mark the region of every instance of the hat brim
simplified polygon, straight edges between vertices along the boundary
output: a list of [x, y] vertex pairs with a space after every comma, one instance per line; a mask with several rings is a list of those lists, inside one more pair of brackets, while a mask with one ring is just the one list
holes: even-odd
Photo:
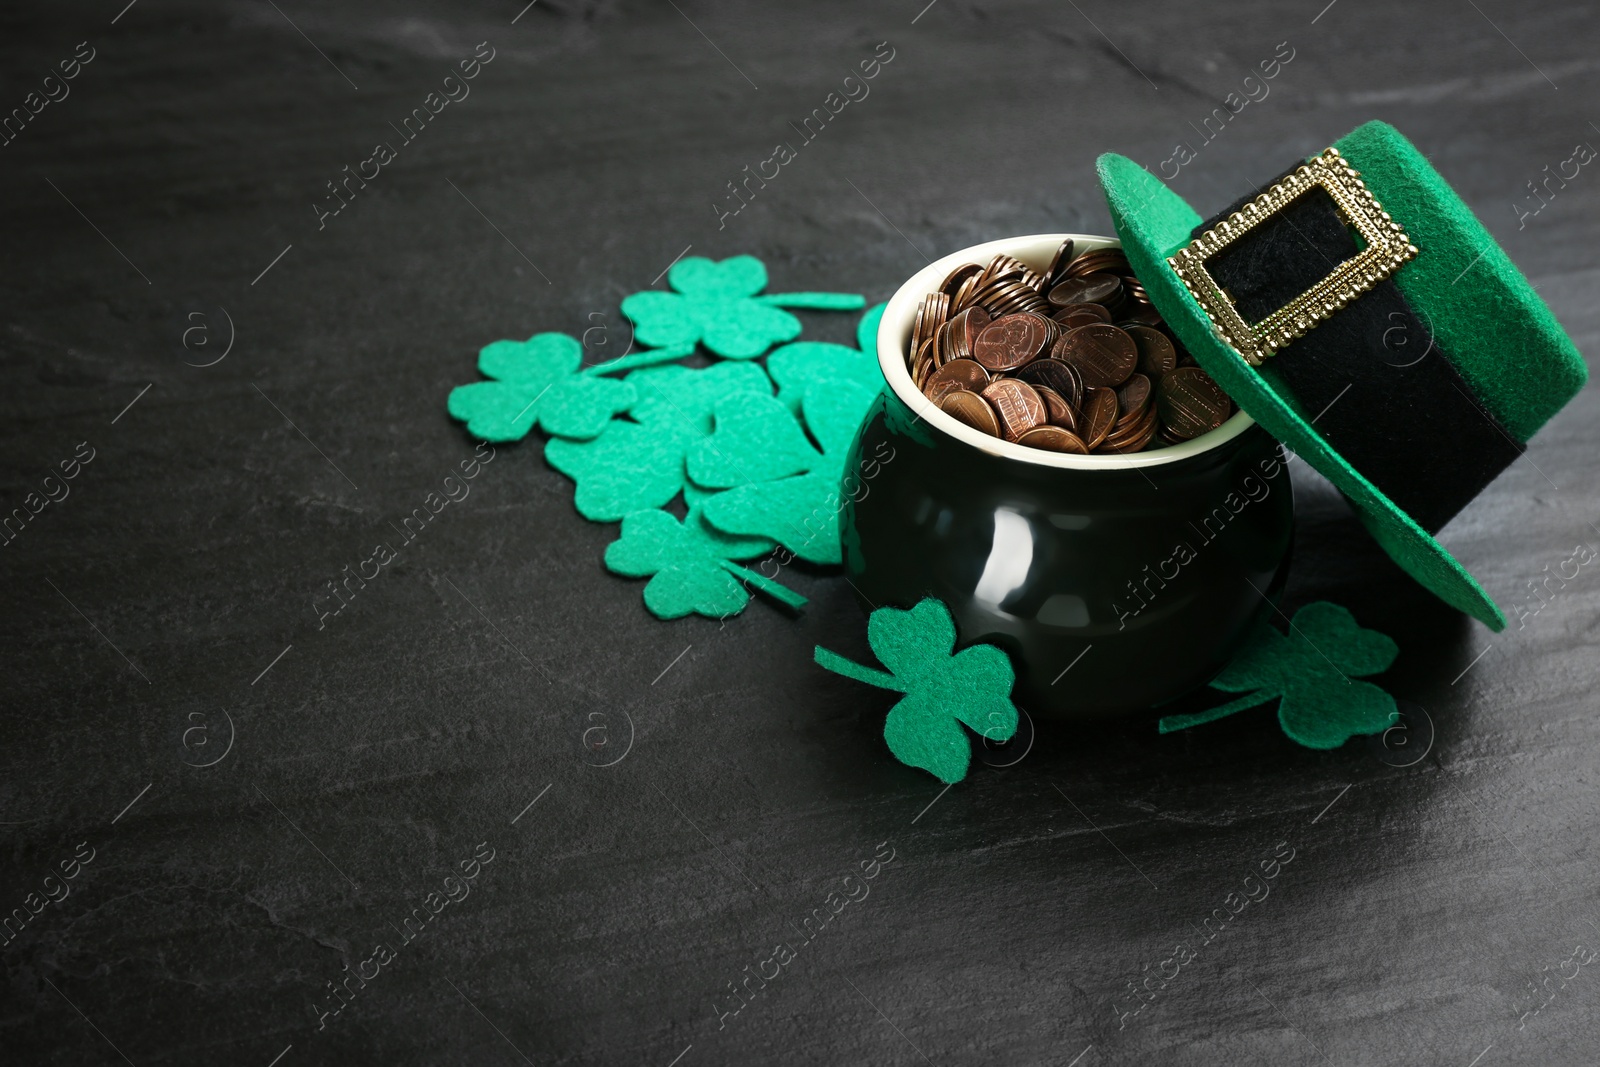
[[1101, 156], [1096, 165], [1115, 227], [1131, 267], [1165, 321], [1199, 363], [1253, 419], [1335, 485], [1349, 499], [1362, 523], [1396, 564], [1441, 599], [1498, 632], [1505, 627], [1505, 617], [1470, 573], [1434, 538], [1352, 466], [1316, 430], [1311, 422], [1317, 415], [1302, 412], [1281, 384], [1269, 361], [1255, 368], [1215, 332], [1209, 318], [1167, 263], [1167, 257], [1190, 242], [1192, 232], [1203, 220], [1184, 200], [1143, 167], [1125, 156], [1109, 153]]

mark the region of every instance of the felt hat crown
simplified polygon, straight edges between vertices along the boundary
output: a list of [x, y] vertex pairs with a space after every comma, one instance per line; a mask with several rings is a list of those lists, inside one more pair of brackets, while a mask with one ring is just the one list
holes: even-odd
[[1543, 301], [1464, 203], [1411, 143], [1385, 122], [1369, 122], [1206, 221], [1141, 165], [1113, 153], [1100, 157], [1098, 172], [1125, 254], [1158, 311], [1203, 368], [1261, 425], [1336, 485], [1389, 556], [1435, 595], [1499, 631], [1505, 617], [1476, 581], [1433, 535], [1523, 452], [1526, 442], [1588, 379], [1582, 357]]

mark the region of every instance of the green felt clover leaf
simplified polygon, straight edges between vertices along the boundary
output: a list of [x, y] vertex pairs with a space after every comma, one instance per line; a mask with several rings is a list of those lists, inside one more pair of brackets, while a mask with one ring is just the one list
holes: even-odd
[[1394, 724], [1398, 711], [1393, 697], [1377, 685], [1348, 677], [1376, 674], [1388, 669], [1398, 654], [1398, 645], [1385, 634], [1360, 627], [1347, 609], [1329, 602], [1313, 602], [1296, 612], [1287, 637], [1263, 622], [1238, 657], [1211, 682], [1212, 687], [1230, 692], [1250, 691], [1244, 696], [1206, 711], [1163, 718], [1158, 727], [1163, 734], [1203, 723], [1281, 698], [1278, 716], [1283, 733], [1300, 745], [1317, 749], [1335, 749], [1353, 736], [1378, 733]]
[[869, 644], [888, 672], [862, 666], [817, 645], [814, 652], [816, 662], [828, 670], [906, 695], [890, 710], [885, 725], [885, 738], [893, 755], [903, 763], [929, 771], [945, 783], [953, 783], [966, 777], [972, 749], [961, 723], [990, 741], [1003, 742], [1014, 736], [1019, 715], [1010, 698], [1015, 673], [1004, 651], [989, 645], [975, 645], [954, 653], [956, 631], [950, 612], [939, 600], [928, 598], [908, 611], [882, 607], [871, 614], [868, 626]]
[[622, 313], [634, 323], [636, 340], [645, 345], [674, 348], [692, 347], [697, 341], [716, 354], [733, 359], [750, 359], [761, 355], [775, 343], [791, 340], [801, 332], [801, 322], [781, 307], [847, 310], [863, 307], [864, 301], [859, 295], [832, 293], [799, 293], [759, 295], [767, 283], [766, 268], [757, 258], [743, 254], [719, 262], [693, 256], [679, 261], [668, 271], [668, 283], [675, 292], [644, 291], [630, 295], [621, 304]]
[[590, 439], [601, 433], [613, 416], [629, 409], [637, 399], [634, 388], [626, 382], [600, 377], [603, 373], [682, 358], [693, 348], [644, 351], [581, 370], [582, 346], [575, 338], [559, 332], [537, 333], [526, 341], [498, 340], [480, 349], [478, 367], [489, 380], [455, 387], [448, 396], [447, 407], [450, 416], [467, 423], [468, 431], [482, 440], [497, 442], [521, 440], [537, 422], [550, 434], [577, 439]]
[[785, 345], [773, 351], [767, 358], [767, 370], [779, 388], [778, 398], [797, 411], [804, 393], [813, 383], [846, 380], [876, 392], [884, 387], [884, 380], [878, 363], [876, 337], [879, 323], [886, 305], [878, 304], [866, 312], [857, 327], [857, 348], [832, 343], [801, 341]]
[[719, 398], [747, 394], [771, 397], [771, 382], [758, 364], [724, 363], [701, 369], [672, 365], [635, 371], [623, 381], [637, 394], [627, 419], [612, 419], [594, 439], [583, 441], [551, 439], [544, 450], [548, 463], [577, 482], [574, 500], [579, 513], [594, 521], [617, 521], [632, 512], [663, 506], [686, 487], [685, 455], [694, 443], [705, 438], [712, 430], [711, 413]]
[[806, 438], [793, 413], [776, 397], [749, 393], [723, 398], [714, 408], [715, 431], [688, 452], [688, 475], [701, 486], [727, 489], [704, 501], [705, 518], [712, 526], [729, 534], [760, 536], [779, 542], [800, 558], [816, 563], [836, 564], [841, 560], [839, 532], [840, 490], [850, 444], [877, 394], [847, 381], [812, 384], [802, 398], [802, 414], [821, 452]]
[[807, 600], [776, 582], [731, 561], [761, 556], [774, 546], [766, 539], [729, 537], [704, 524], [697, 508], [691, 508], [682, 524], [675, 516], [660, 510], [638, 511], [623, 518], [620, 539], [606, 548], [605, 565], [615, 573], [630, 577], [652, 576], [644, 591], [644, 604], [656, 617], [675, 620], [692, 612], [718, 619], [742, 611], [750, 599], [741, 581], [798, 610]]

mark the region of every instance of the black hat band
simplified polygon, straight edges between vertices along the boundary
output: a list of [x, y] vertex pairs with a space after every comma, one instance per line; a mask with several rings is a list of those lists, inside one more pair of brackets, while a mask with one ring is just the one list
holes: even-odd
[[[1484, 406], [1393, 281], [1385, 277], [1285, 346], [1262, 365], [1264, 373], [1277, 376], [1316, 431], [1356, 469], [1430, 534], [1438, 530], [1525, 450]], [[1246, 322], [1261, 322], [1363, 250], [1332, 199], [1322, 188], [1311, 187], [1206, 261], [1207, 270]], [[1192, 231], [1195, 238], [1219, 225], [1258, 197], [1250, 194]]]

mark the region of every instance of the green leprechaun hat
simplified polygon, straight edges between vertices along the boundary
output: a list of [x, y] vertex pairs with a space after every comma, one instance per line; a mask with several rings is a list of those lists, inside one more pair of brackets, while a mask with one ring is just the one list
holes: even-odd
[[1582, 357], [1543, 301], [1474, 215], [1415, 147], [1385, 122], [1369, 122], [1204, 223], [1188, 204], [1140, 165], [1118, 154], [1101, 155], [1097, 168], [1125, 254], [1153, 304], [1198, 362], [1252, 418], [1339, 487], [1385, 552], [1432, 593], [1498, 631], [1506, 619], [1478, 583], [1433, 535], [1524, 450], [1526, 441], [1588, 380]]

